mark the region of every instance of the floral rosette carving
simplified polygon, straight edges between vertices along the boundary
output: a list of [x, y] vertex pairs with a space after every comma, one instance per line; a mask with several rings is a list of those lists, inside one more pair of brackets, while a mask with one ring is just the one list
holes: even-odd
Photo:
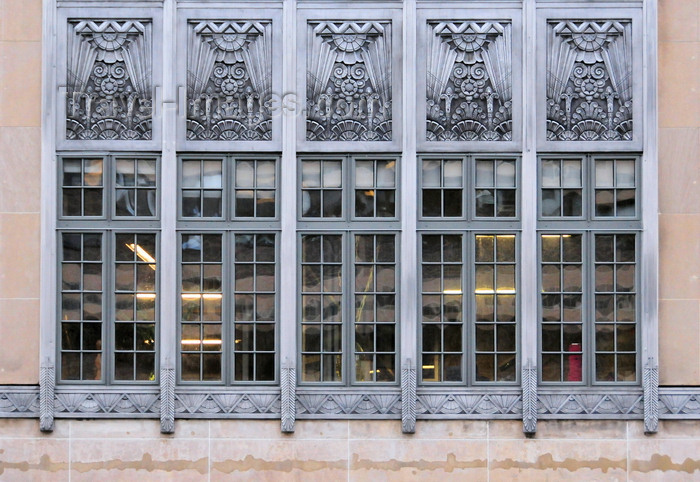
[[427, 102], [426, 141], [507, 141], [512, 139], [511, 25], [507, 23], [489, 22], [428, 22], [429, 34], [427, 68]]
[[631, 21], [562, 21], [549, 23], [547, 71], [547, 139], [554, 141], [610, 141], [633, 140]]
[[69, 23], [67, 82], [67, 104], [66, 138], [73, 140], [147, 140], [152, 138], [152, 101], [151, 24], [147, 22], [129, 21], [74, 21]]
[[391, 52], [391, 25], [387, 22], [311, 22], [309, 26], [312, 41], [309, 47], [307, 65], [307, 98], [306, 139], [312, 141], [388, 141], [392, 139]]
[[271, 23], [263, 21], [203, 21], [190, 23], [188, 54], [187, 138], [191, 140], [230, 141], [253, 141], [270, 140], [272, 135], [271, 120], [272, 69], [271, 48]]

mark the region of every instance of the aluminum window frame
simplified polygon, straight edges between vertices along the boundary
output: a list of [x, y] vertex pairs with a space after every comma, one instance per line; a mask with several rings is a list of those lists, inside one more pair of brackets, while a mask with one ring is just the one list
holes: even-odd
[[[400, 370], [401, 352], [401, 312], [400, 305], [401, 295], [400, 290], [401, 262], [400, 229], [394, 228], [383, 229], [376, 227], [372, 229], [348, 227], [344, 229], [322, 228], [318, 229], [298, 228], [296, 236], [297, 242], [297, 266], [302, 267], [302, 238], [307, 235], [340, 235], [342, 248], [341, 263], [342, 302], [341, 313], [341, 360], [342, 366], [341, 381], [303, 381], [302, 346], [302, 313], [303, 309], [302, 298], [302, 269], [297, 269], [297, 281], [299, 288], [296, 293], [297, 311], [295, 315], [297, 342], [295, 349], [298, 367], [297, 386], [302, 389], [327, 387], [328, 388], [362, 388], [369, 391], [376, 391], [399, 386], [401, 382]], [[396, 375], [394, 381], [390, 382], [373, 381], [361, 382], [356, 381], [355, 354], [355, 326], [356, 322], [354, 309], [355, 293], [355, 251], [354, 240], [355, 235], [393, 235], [395, 239], [395, 281], [396, 285], [395, 300], [395, 330], [394, 351]], [[324, 321], [318, 321], [318, 325], [323, 326]], [[321, 345], [321, 357], [324, 352]]]
[[[541, 240], [543, 235], [581, 234], [582, 243], [581, 250], [582, 284], [581, 324], [582, 328], [582, 378], [581, 382], [555, 381], [546, 381], [542, 379], [542, 369], [538, 370], [538, 382], [542, 388], [549, 389], [554, 387], [565, 389], [565, 387], [585, 389], [590, 388], [613, 387], [622, 389], [642, 386], [642, 333], [644, 329], [642, 321], [643, 315], [641, 311], [642, 301], [642, 287], [641, 231], [610, 228], [605, 229], [567, 228], [557, 230], [549, 229], [538, 229], [538, 270], [537, 277], [541, 293], [542, 281]], [[595, 264], [595, 236], [600, 235], [615, 235], [618, 234], [631, 234], [635, 236], [635, 340], [636, 346], [635, 381], [595, 381], [595, 369], [596, 350], [595, 343]], [[538, 302], [537, 334], [538, 346], [538, 364], [542, 367], [542, 305], [541, 298]], [[616, 325], [618, 321], [609, 322]], [[562, 346], [562, 353], [566, 353]]]
[[[505, 227], [492, 229], [482, 228], [469, 229], [446, 226], [445, 229], [418, 229], [417, 252], [418, 252], [416, 309], [419, 317], [417, 324], [417, 339], [416, 350], [417, 360], [421, 360], [423, 352], [422, 317], [422, 273], [423, 269], [422, 238], [426, 235], [462, 235], [462, 274], [461, 279], [463, 288], [462, 313], [462, 356], [461, 369], [463, 374], [462, 381], [424, 381], [422, 375], [422, 369], [417, 375], [418, 387], [428, 390], [464, 388], [470, 390], [501, 387], [505, 390], [519, 386], [521, 382], [521, 358], [522, 354], [521, 337], [523, 318], [521, 287], [522, 278], [521, 257], [521, 243], [522, 233], [518, 230]], [[515, 381], [490, 381], [476, 380], [476, 342], [475, 329], [477, 324], [476, 315], [475, 286], [476, 286], [475, 237], [481, 235], [494, 236], [494, 240], [499, 235], [515, 235], [515, 281], [516, 285], [515, 302]], [[494, 347], [494, 354], [499, 351]], [[421, 364], [417, 362], [420, 369]]]
[[[56, 374], [57, 384], [64, 386], [78, 385], [83, 386], [114, 386], [121, 385], [150, 387], [159, 383], [161, 341], [160, 332], [161, 321], [159, 300], [161, 295], [160, 271], [156, 272], [155, 286], [156, 298], [154, 329], [154, 380], [116, 380], [114, 371], [115, 367], [114, 358], [116, 352], [115, 345], [115, 315], [116, 309], [114, 305], [116, 297], [115, 280], [116, 271], [115, 267], [116, 259], [114, 252], [116, 246], [115, 242], [117, 234], [155, 234], [157, 250], [160, 245], [160, 230], [147, 227], [131, 228], [127, 227], [123, 228], [96, 227], [88, 228], [66, 226], [57, 228], [57, 266], [61, 266], [63, 262], [62, 245], [63, 234], [100, 234], [102, 238], [102, 312], [101, 329], [102, 339], [101, 363], [102, 375], [100, 380], [74, 380], [61, 378], [61, 369], [62, 365], [61, 316], [62, 307], [60, 303], [56, 303], [55, 314], [57, 339], [56, 346]], [[62, 272], [56, 269], [56, 281], [59, 288], [56, 294], [60, 297], [61, 290]], [[156, 264], [160, 270], [160, 251], [157, 251]], [[83, 352], [82, 348], [78, 351]]]

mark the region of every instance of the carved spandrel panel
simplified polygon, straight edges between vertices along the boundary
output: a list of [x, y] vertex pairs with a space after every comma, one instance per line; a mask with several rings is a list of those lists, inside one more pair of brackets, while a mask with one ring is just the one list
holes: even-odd
[[152, 76], [152, 23], [144, 21], [100, 20], [77, 20], [69, 22], [67, 49], [67, 107], [66, 138], [82, 140], [150, 140], [152, 136], [153, 91]]
[[272, 74], [271, 21], [198, 21], [189, 23], [188, 35], [187, 84], [187, 139], [192, 140], [231, 141], [251, 141], [270, 140], [272, 135], [270, 104], [272, 92]]
[[306, 139], [311, 141], [392, 141], [392, 64], [391, 23], [387, 21], [361, 21], [355, 22], [339, 21], [335, 22], [309, 22], [308, 30], [309, 36], [307, 54], [307, 100]]
[[631, 21], [579, 21], [569, 20], [548, 22], [547, 41], [548, 45], [547, 64], [547, 139], [553, 141], [628, 141], [633, 139], [633, 83]]
[[512, 24], [503, 22], [466, 22], [428, 22], [427, 83], [427, 112], [426, 141], [508, 141], [512, 139]]

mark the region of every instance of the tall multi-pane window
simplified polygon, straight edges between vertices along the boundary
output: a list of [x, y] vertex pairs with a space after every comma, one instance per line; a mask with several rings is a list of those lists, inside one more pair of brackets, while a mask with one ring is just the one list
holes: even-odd
[[277, 282], [278, 264], [278, 163], [276, 158], [267, 156], [183, 156], [180, 160], [179, 202], [180, 208], [179, 233], [179, 292], [180, 300], [178, 329], [179, 347], [178, 379], [184, 383], [201, 382], [219, 384], [271, 383], [277, 380], [278, 312], [279, 287]]
[[562, 382], [586, 385], [613, 382], [635, 382], [639, 381], [638, 276], [639, 235], [641, 227], [637, 198], [638, 160], [628, 156], [588, 155], [584, 156], [555, 157], [543, 156], [540, 160], [540, 201], [541, 229], [539, 234], [540, 334], [541, 382]]
[[302, 383], [330, 382], [340, 384], [356, 384], [397, 381], [398, 307], [398, 193], [398, 159], [389, 157], [347, 156], [338, 158], [304, 157], [300, 159], [299, 200], [300, 205], [299, 240], [299, 293], [300, 379]]
[[116, 383], [131, 382], [151, 383], [157, 381], [158, 309], [158, 230], [154, 229], [158, 220], [158, 157], [113, 155], [98, 157], [60, 157], [61, 211], [59, 216], [60, 298], [59, 308], [60, 328], [59, 380], [63, 381]]
[[420, 381], [428, 385], [437, 383], [472, 384], [497, 382], [514, 384], [517, 380], [518, 312], [517, 233], [519, 228], [518, 211], [518, 159], [510, 156], [431, 156], [419, 159], [421, 192], [419, 218], [420, 239], [419, 316]]

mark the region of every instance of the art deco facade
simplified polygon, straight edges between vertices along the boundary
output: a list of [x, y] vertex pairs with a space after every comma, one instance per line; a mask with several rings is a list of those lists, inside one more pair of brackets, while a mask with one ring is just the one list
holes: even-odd
[[700, 470], [700, 193], [699, 2], [635, 1], [403, 1], [357, 2], [288, 0], [267, 2], [147, 0], [133, 2], [0, 0], [0, 162], [5, 172], [0, 195], [0, 334], [0, 478], [52, 472], [51, 477], [140, 476], [430, 478], [545, 477], [640, 478], [664, 475], [693, 478]]

